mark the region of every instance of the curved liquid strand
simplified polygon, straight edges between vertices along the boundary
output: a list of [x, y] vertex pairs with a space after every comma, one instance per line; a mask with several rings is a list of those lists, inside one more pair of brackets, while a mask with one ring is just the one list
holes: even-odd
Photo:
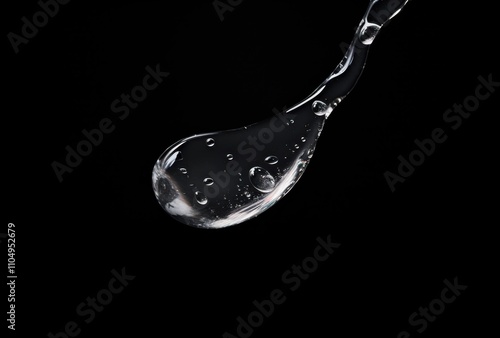
[[354, 38], [340, 63], [328, 77], [307, 97], [287, 110], [254, 124], [236, 129], [196, 135], [180, 140], [168, 148], [158, 159], [153, 169], [153, 188], [157, 199], [162, 208], [174, 218], [187, 225], [203, 228], [221, 228], [244, 222], [260, 214], [272, 206], [290, 191], [303, 174], [312, 157], [325, 122], [332, 112], [349, 93], [355, 85], [363, 70], [370, 46], [384, 24], [398, 13], [408, 0], [372, 0], [356, 31]]

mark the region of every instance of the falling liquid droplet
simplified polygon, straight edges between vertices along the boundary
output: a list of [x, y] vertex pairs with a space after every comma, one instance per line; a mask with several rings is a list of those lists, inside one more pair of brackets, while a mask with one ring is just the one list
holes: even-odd
[[273, 165], [277, 163], [278, 162], [278, 158], [275, 156], [269, 156], [265, 158], [265, 162], [271, 165]]
[[215, 181], [211, 178], [206, 178], [202, 181], [208, 186], [209, 186], [213, 184], [214, 182]]
[[274, 177], [266, 170], [260, 167], [254, 167], [250, 169], [249, 174], [250, 181], [252, 184], [258, 191], [266, 193], [271, 192], [275, 187], [276, 183]]
[[196, 201], [201, 205], [203, 205], [207, 204], [208, 200], [204, 194], [198, 191], [196, 191], [195, 194]]
[[315, 114], [319, 116], [325, 116], [327, 119], [333, 110], [333, 107], [321, 101], [314, 101], [311, 106], [314, 113]]
[[212, 138], [207, 138], [206, 143], [207, 146], [209, 147], [213, 147], [215, 144], [215, 140]]
[[[236, 129], [196, 135], [179, 140], [164, 151], [158, 159], [153, 169], [152, 178], [155, 195], [162, 208], [175, 219], [190, 226], [215, 229], [238, 224], [257, 216], [272, 206], [291, 190], [302, 176], [311, 158], [326, 120], [332, 111], [352, 90], [363, 71], [369, 48], [381, 27], [401, 10], [408, 0], [402, 0], [396, 7], [392, 1], [371, 0], [366, 12], [357, 28], [353, 39], [343, 58], [330, 75], [307, 97], [290, 108], [274, 114], [262, 121]], [[196, 190], [194, 182], [203, 182], [203, 192]], [[233, 160], [233, 155], [237, 150], [242, 159]], [[218, 146], [214, 147], [216, 139]]]

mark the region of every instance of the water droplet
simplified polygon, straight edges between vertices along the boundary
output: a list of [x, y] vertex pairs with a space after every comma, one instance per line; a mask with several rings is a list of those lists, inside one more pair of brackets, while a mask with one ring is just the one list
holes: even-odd
[[273, 155], [269, 156], [265, 158], [265, 162], [271, 165], [273, 165], [277, 163], [278, 162], [278, 158], [275, 156], [271, 156]]
[[215, 144], [215, 140], [212, 138], [207, 138], [206, 141], [206, 145], [209, 147], [213, 147]]
[[200, 204], [203, 205], [207, 204], [208, 200], [204, 194], [198, 191], [196, 191], [195, 194], [196, 201]]
[[[288, 109], [284, 107], [281, 114], [274, 113], [267, 119], [241, 128], [191, 136], [178, 141], [164, 151], [153, 168], [152, 178], [155, 195], [162, 208], [175, 219], [191, 226], [206, 228], [221, 228], [240, 223], [257, 216], [272, 206], [294, 186], [306, 169], [326, 120], [332, 111], [351, 91], [362, 73], [371, 43], [384, 23], [398, 12], [407, 1], [402, 1], [400, 6], [390, 6], [384, 2], [370, 1], [370, 4], [357, 29], [351, 44], [341, 61], [321, 84], [311, 94]], [[194, 85], [190, 93], [194, 95], [204, 88]], [[389, 12], [382, 17], [378, 13], [384, 6]], [[239, 105], [235, 113], [242, 113]], [[182, 176], [180, 172], [187, 174], [189, 170], [189, 176]], [[314, 187], [310, 187], [310, 192], [314, 193]], [[207, 204], [211, 207], [199, 207]]]
[[250, 181], [255, 188], [259, 191], [266, 193], [271, 192], [274, 188], [276, 184], [274, 177], [266, 170], [260, 167], [254, 167], [250, 169], [249, 174]]
[[203, 183], [204, 183], [208, 186], [212, 185], [214, 183], [213, 179], [208, 177], [207, 179], [206, 177], [203, 181]]
[[187, 169], [183, 168], [180, 168], [179, 171], [183, 174], [187, 174]]

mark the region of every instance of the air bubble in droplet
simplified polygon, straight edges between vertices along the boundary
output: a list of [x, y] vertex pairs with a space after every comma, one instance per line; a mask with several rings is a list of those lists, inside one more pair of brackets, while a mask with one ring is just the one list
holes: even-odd
[[195, 194], [196, 201], [200, 204], [203, 205], [207, 204], [208, 200], [204, 194], [199, 191], [196, 191]]
[[204, 183], [208, 186], [212, 185], [214, 182], [214, 180], [213, 179], [208, 177], [209, 178], [205, 178], [203, 181], [203, 183]]
[[187, 169], [183, 168], [180, 168], [179, 171], [183, 174], [187, 174]]
[[319, 116], [320, 116], [324, 115], [327, 108], [327, 104], [321, 101], [317, 100], [312, 103], [312, 109], [315, 114]]
[[233, 160], [234, 156], [231, 154], [227, 154], [227, 156], [226, 156], [229, 161]]
[[373, 24], [368, 24], [363, 27], [362, 28], [359, 37], [360, 41], [365, 45], [371, 45], [373, 41], [377, 35], [380, 29], [380, 26]]
[[207, 138], [206, 141], [206, 145], [209, 147], [213, 147], [215, 143], [215, 140], [212, 138]]
[[265, 158], [265, 162], [272, 165], [276, 164], [278, 162], [278, 158], [275, 156], [271, 156], [273, 155], [269, 156]]
[[256, 166], [249, 170], [249, 179], [252, 184], [257, 190], [265, 193], [270, 192], [275, 188], [276, 182], [273, 176], [266, 170], [260, 167]]

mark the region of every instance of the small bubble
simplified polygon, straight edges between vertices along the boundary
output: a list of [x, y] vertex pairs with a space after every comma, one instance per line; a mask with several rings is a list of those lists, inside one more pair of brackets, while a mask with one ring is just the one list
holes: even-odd
[[299, 145], [297, 144], [294, 145], [295, 149], [299, 149]]
[[227, 154], [227, 156], [226, 156], [229, 161], [233, 160], [234, 156], [231, 154]]
[[325, 116], [325, 118], [328, 118], [334, 107], [330, 106], [329, 106], [325, 103], [317, 100], [313, 102], [311, 107], [312, 107], [313, 112], [318, 116]]
[[213, 184], [214, 183], [213, 179], [208, 177], [209, 178], [206, 178], [202, 181], [208, 186], [209, 186]]
[[272, 165], [276, 164], [278, 162], [278, 158], [275, 156], [269, 156], [265, 158], [265, 162]]
[[203, 205], [207, 204], [208, 201], [205, 195], [202, 193], [198, 191], [196, 191], [195, 194], [196, 201], [200, 204]]
[[264, 169], [260, 167], [254, 167], [249, 170], [249, 177], [252, 184], [257, 190], [265, 193], [270, 192], [273, 190], [276, 184], [274, 177], [270, 173]]
[[290, 124], [294, 124], [295, 121], [292, 119], [288, 122], [290, 122]]
[[304, 142], [306, 142], [306, 138], [305, 137], [301, 137], [301, 141]]
[[183, 168], [180, 168], [179, 171], [183, 174], [187, 174], [187, 169]]
[[245, 190], [244, 194], [247, 198], [251, 198], [251, 196], [250, 192], [246, 191]]
[[215, 140], [212, 138], [207, 138], [206, 141], [206, 145], [209, 147], [213, 147], [215, 143]]
[[317, 100], [312, 103], [312, 109], [315, 114], [319, 116], [326, 114], [324, 113], [327, 108], [327, 104], [321, 101]]

